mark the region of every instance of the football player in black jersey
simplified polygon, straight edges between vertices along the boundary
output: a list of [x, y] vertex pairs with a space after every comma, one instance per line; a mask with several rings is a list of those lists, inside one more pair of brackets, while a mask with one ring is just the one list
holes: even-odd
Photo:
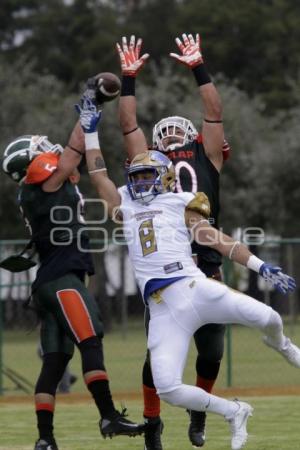
[[125, 419], [124, 414], [117, 411], [114, 406], [110, 391], [108, 377], [104, 364], [102, 343], [103, 327], [96, 303], [84, 283], [85, 277], [94, 273], [93, 263], [89, 251], [89, 241], [81, 215], [82, 197], [76, 184], [80, 176], [76, 168], [80, 162], [84, 149], [83, 133], [78, 122], [73, 131], [68, 144], [64, 150], [60, 145], [53, 145], [46, 136], [25, 135], [13, 140], [5, 149], [2, 165], [3, 171], [19, 184], [19, 200], [21, 211], [31, 234], [31, 239], [39, 256], [40, 264], [37, 276], [32, 286], [32, 301], [41, 321], [40, 337], [43, 355], [43, 362], [40, 374], [35, 387], [35, 405], [39, 437], [35, 444], [35, 450], [58, 450], [53, 431], [53, 419], [57, 386], [73, 353], [75, 344], [81, 353], [83, 377], [88, 389], [92, 395], [101, 417], [99, 425], [102, 436], [125, 435], [133, 436], [142, 433], [144, 425], [135, 424]]
[[[170, 53], [170, 56], [179, 62], [185, 64], [194, 74], [203, 108], [204, 117], [201, 135], [189, 120], [179, 116], [168, 117], [158, 122], [153, 129], [153, 148], [165, 152], [175, 165], [177, 191], [205, 192], [209, 199], [212, 211], [210, 220], [214, 227], [218, 227], [219, 201], [219, 174], [224, 161], [228, 156], [229, 146], [224, 140], [222, 117], [222, 107], [219, 95], [204, 66], [200, 45], [200, 37], [183, 34], [181, 39], [177, 37], [175, 41], [181, 54]], [[135, 78], [148, 58], [148, 54], [140, 55], [142, 40], [131, 36], [130, 41], [123, 37], [121, 45], [117, 43], [117, 48], [120, 58], [122, 73], [122, 87], [119, 107], [120, 121], [129, 160], [133, 159], [138, 153], [144, 152], [147, 147], [143, 133], [138, 127], [136, 113]], [[224, 349], [224, 341], [225, 325], [210, 324], [200, 328], [194, 336], [198, 354], [196, 364], [197, 379], [195, 384], [210, 393], [217, 378]], [[160, 403], [154, 387], [148, 354], [143, 369], [144, 415], [147, 425], [145, 431], [145, 450], [162, 450], [161, 438], [162, 424], [160, 417]], [[199, 268], [208, 276], [220, 280], [221, 254], [210, 248], [193, 243], [193, 250]], [[205, 421], [206, 417], [204, 412], [189, 411], [190, 421], [188, 433], [191, 443], [196, 447], [202, 447], [205, 442]], [[149, 317], [146, 309], [146, 329]]]

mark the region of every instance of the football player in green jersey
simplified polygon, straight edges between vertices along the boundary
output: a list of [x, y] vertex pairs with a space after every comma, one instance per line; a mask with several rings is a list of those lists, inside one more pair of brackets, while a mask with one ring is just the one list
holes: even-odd
[[13, 140], [5, 149], [2, 164], [3, 171], [19, 184], [19, 198], [20, 208], [31, 235], [31, 239], [39, 257], [40, 263], [36, 278], [32, 286], [32, 301], [41, 321], [40, 336], [43, 358], [42, 368], [35, 387], [35, 405], [39, 437], [35, 444], [35, 450], [59, 450], [53, 432], [53, 419], [57, 386], [73, 353], [75, 343], [81, 354], [83, 378], [93, 397], [101, 417], [99, 425], [103, 437], [117, 435], [135, 436], [143, 431], [143, 425], [133, 423], [125, 418], [124, 412], [120, 413], [115, 409], [110, 390], [108, 376], [104, 365], [102, 344], [103, 328], [96, 302], [89, 292], [84, 281], [86, 276], [94, 273], [93, 263], [89, 251], [89, 241], [81, 215], [82, 197], [76, 184], [80, 177], [77, 167], [84, 152], [84, 142], [81, 127], [77, 123], [65, 149], [58, 145], [53, 145], [46, 136], [25, 135]]

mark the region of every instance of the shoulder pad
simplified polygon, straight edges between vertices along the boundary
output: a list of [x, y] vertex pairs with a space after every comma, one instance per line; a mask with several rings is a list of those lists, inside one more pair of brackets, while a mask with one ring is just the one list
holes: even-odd
[[208, 198], [205, 193], [201, 192], [197, 192], [192, 200], [187, 204], [186, 209], [197, 212], [206, 218], [208, 218], [209, 217], [211, 212], [210, 207], [210, 203]]
[[25, 181], [26, 184], [38, 184], [48, 179], [54, 172], [57, 168], [58, 164], [59, 156], [53, 153], [44, 153], [37, 156], [31, 163], [28, 167], [26, 176]]

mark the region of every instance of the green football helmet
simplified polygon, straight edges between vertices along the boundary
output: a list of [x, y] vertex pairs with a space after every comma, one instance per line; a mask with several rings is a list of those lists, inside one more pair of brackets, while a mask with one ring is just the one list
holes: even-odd
[[50, 152], [60, 154], [64, 149], [58, 144], [54, 145], [48, 140], [47, 136], [31, 135], [25, 135], [17, 138], [10, 143], [6, 148], [3, 155], [2, 166], [3, 171], [11, 177], [14, 181], [19, 182], [25, 177], [27, 168], [33, 159], [41, 153]]

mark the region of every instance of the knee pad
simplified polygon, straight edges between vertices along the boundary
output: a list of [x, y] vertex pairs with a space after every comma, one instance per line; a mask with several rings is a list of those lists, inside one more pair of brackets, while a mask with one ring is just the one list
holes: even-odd
[[219, 372], [221, 361], [221, 359], [216, 361], [211, 361], [207, 359], [203, 358], [198, 355], [196, 362], [196, 371], [198, 376], [208, 380], [215, 380], [217, 377]]
[[199, 411], [206, 411], [209, 405], [211, 397], [210, 394], [201, 389], [188, 385], [183, 384], [179, 385], [171, 391], [159, 393], [160, 398], [173, 406], [177, 406], [194, 410]]
[[264, 332], [265, 330], [266, 334], [271, 335], [275, 333], [277, 333], [283, 330], [283, 325], [282, 320], [279, 314], [274, 310], [272, 310], [270, 316], [269, 320], [266, 326], [265, 328], [264, 326]]
[[153, 379], [154, 385], [158, 391], [165, 392], [169, 392], [173, 391], [175, 386], [178, 386], [178, 380], [176, 383], [176, 379], [175, 376], [171, 373], [170, 369], [169, 371], [166, 370], [158, 374], [153, 374]]
[[163, 392], [158, 394], [161, 400], [162, 400], [174, 406], [180, 406], [182, 405], [183, 397], [183, 391], [182, 386], [180, 386], [175, 389], [171, 391]]
[[81, 354], [82, 364], [82, 370], [83, 374], [94, 370], [98, 370], [105, 371], [103, 359], [103, 349], [102, 342], [101, 338], [97, 336], [93, 336], [79, 343], [78, 346]]
[[[190, 397], [195, 395], [192, 393], [190, 393], [190, 386], [189, 386], [182, 384], [173, 389], [165, 392], [161, 392], [158, 394], [160, 399], [168, 403], [173, 406], [179, 406], [183, 408], [186, 407], [187, 400], [188, 401], [190, 401]], [[207, 395], [204, 391], [203, 394], [206, 398]], [[197, 402], [197, 406], [199, 406], [198, 401]]]
[[43, 356], [43, 363], [41, 371], [39, 377], [37, 381], [35, 390], [35, 394], [42, 393], [46, 393], [54, 396], [56, 392], [57, 387], [61, 379], [69, 361], [72, 357], [70, 355], [64, 353], [56, 352], [54, 353], [48, 353]]

